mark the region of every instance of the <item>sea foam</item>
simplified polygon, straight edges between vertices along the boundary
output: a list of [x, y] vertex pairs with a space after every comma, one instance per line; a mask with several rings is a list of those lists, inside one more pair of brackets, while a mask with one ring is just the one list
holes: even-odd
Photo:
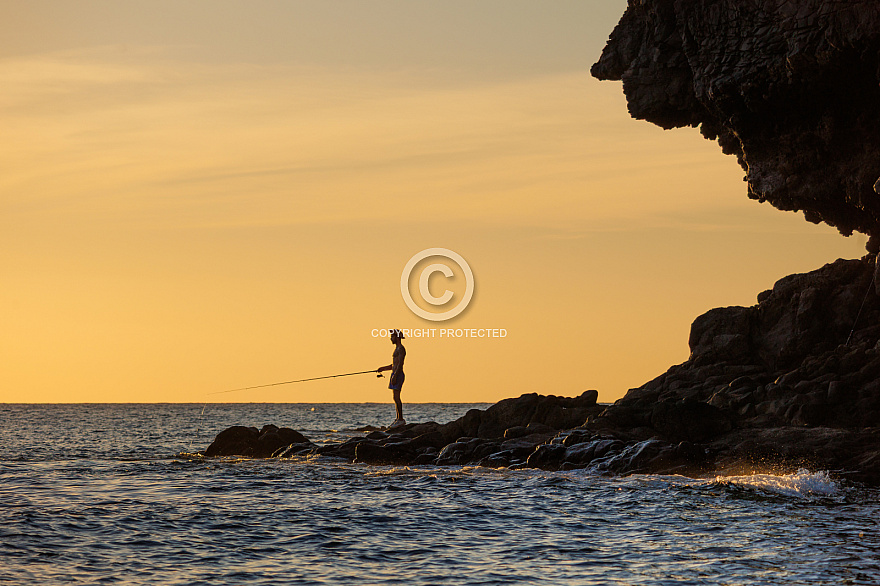
[[718, 476], [711, 482], [716, 485], [731, 486], [792, 497], [805, 498], [820, 496], [834, 496], [840, 492], [840, 487], [835, 481], [831, 479], [827, 471], [811, 472], [805, 469], [800, 469], [793, 473], [780, 475], [770, 474], [756, 474], [741, 476]]

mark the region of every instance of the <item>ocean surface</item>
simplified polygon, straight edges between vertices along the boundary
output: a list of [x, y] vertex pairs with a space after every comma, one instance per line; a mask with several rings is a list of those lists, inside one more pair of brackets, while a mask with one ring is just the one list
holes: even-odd
[[[226, 404], [0, 405], [0, 583], [19, 584], [513, 584], [880, 584], [880, 490], [834, 482], [822, 470], [775, 476], [770, 469], [744, 477], [600, 476], [578, 471], [499, 470], [471, 467], [398, 467], [351, 464], [327, 458], [275, 460], [205, 459], [191, 454], [205, 449], [218, 431], [235, 424], [290, 426], [319, 443], [342, 441], [362, 426], [386, 424], [393, 418], [393, 405], [371, 404]], [[405, 405], [408, 421], [451, 421], [479, 404]]]

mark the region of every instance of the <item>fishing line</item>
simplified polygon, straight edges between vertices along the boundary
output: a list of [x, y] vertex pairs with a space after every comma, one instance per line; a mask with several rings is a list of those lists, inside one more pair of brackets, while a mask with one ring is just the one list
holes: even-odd
[[[204, 404], [197, 422], [197, 430], [195, 435], [196, 437], [199, 435], [201, 422], [208, 403], [204, 403]], [[189, 445], [190, 454], [192, 454], [192, 449], [193, 437], [191, 437], [190, 446]]]
[[[276, 386], [320, 380], [333, 378], [376, 373], [378, 378], [383, 378], [383, 375], [377, 370], [364, 371], [345, 373], [323, 376], [265, 384], [213, 392], [206, 394], [211, 395], [228, 393]], [[200, 432], [201, 422], [208, 403], [204, 404], [198, 419], [196, 437]], [[193, 438], [191, 438], [190, 447], [190, 453], [192, 453], [192, 448]]]
[[220, 394], [255, 389], [282, 385], [305, 382], [339, 377], [343, 377], [356, 375], [376, 373], [380, 379], [384, 376], [375, 369], [373, 370], [347, 373], [316, 377], [295, 380], [285, 381], [267, 384], [233, 389], [208, 393], [208, 395]]

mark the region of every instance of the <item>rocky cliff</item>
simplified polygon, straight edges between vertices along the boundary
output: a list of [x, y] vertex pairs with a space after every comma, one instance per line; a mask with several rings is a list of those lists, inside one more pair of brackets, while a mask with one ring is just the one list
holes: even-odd
[[[666, 128], [696, 126], [706, 138], [718, 141], [724, 153], [735, 155], [745, 172], [749, 196], [784, 210], [803, 211], [807, 221], [828, 223], [847, 235], [856, 230], [880, 238], [880, 196], [872, 189], [880, 174], [880, 3], [875, 0], [632, 0], [612, 34], [598, 62], [592, 67], [592, 75], [603, 80], [621, 80], [631, 115]], [[869, 250], [876, 252], [877, 238], [870, 239]]]

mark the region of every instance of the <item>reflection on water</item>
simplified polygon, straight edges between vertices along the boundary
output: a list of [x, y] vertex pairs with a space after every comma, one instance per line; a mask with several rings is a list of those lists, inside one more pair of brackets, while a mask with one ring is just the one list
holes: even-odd
[[[880, 573], [877, 557], [880, 546], [878, 491], [836, 484], [822, 473], [803, 471], [794, 474], [695, 479], [653, 476], [606, 477], [577, 472], [508, 471], [479, 468], [373, 467], [323, 459], [263, 460], [210, 460], [176, 457], [191, 442], [201, 405], [112, 406], [1, 406], [0, 457], [0, 582], [118, 581], [123, 583], [450, 584], [538, 583], [545, 584], [875, 584]], [[384, 421], [389, 406], [312, 406], [239, 405], [208, 407], [195, 445], [204, 448], [216, 432], [229, 425], [275, 423], [326, 434]], [[451, 420], [470, 406], [438, 405], [427, 419]]]

